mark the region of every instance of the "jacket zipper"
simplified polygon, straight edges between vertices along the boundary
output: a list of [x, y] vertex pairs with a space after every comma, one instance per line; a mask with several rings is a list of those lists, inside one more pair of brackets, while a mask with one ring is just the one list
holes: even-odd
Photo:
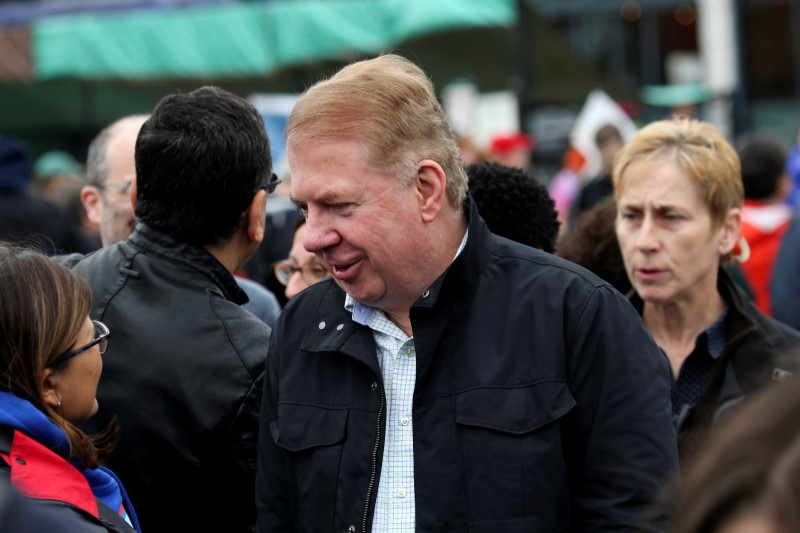
[[362, 519], [362, 533], [367, 533], [367, 526], [368, 514], [370, 506], [370, 501], [375, 483], [377, 468], [377, 457], [381, 436], [381, 429], [382, 415], [384, 404], [384, 393], [382, 385], [379, 386], [380, 398], [380, 405], [377, 419], [376, 436], [372, 453], [371, 472], [366, 494], [365, 507]]

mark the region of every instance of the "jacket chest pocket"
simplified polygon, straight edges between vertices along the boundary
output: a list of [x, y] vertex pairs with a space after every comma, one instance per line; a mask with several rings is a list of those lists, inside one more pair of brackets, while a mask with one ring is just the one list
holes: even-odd
[[[468, 514], [471, 524], [502, 529], [506, 526], [525, 524], [526, 531], [558, 531], [568, 526], [569, 501], [568, 478], [563, 454], [560, 419], [575, 406], [575, 402], [564, 382], [553, 381], [518, 387], [473, 389], [456, 395], [455, 417], [464, 468]], [[542, 517], [553, 517], [557, 523], [541, 523]]]
[[340, 467], [343, 442], [346, 434], [348, 409], [329, 409], [304, 405], [283, 404], [278, 407], [278, 420], [269, 426], [274, 442], [287, 452], [287, 473], [292, 501], [298, 502], [299, 508], [294, 510], [302, 531], [317, 531], [328, 530], [335, 521], [337, 485]]

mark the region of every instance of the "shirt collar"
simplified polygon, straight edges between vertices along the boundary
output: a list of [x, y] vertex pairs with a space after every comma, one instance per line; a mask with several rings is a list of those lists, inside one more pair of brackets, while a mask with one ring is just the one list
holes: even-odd
[[[347, 311], [352, 313], [352, 318], [354, 322], [366, 326], [370, 318], [376, 309], [360, 302], [354, 299], [353, 297], [346, 293], [344, 307]], [[467, 229], [454, 257], [453, 262], [459, 256], [465, 247], [468, 240], [469, 230]]]

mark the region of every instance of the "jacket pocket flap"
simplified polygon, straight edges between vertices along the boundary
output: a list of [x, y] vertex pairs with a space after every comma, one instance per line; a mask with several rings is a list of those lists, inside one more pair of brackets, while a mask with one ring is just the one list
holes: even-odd
[[278, 406], [278, 420], [270, 424], [270, 431], [276, 444], [289, 451], [299, 451], [316, 447], [334, 445], [345, 438], [348, 409], [329, 409], [313, 406], [285, 404]]
[[573, 408], [576, 404], [565, 382], [551, 381], [526, 386], [507, 388], [481, 388], [458, 393], [456, 400], [456, 422], [463, 425], [476, 426], [516, 434], [523, 434], [537, 429], [563, 416]]

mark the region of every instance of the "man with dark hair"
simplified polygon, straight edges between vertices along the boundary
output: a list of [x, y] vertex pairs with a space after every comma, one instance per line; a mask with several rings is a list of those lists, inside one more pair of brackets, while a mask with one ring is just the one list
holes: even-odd
[[740, 160], [745, 199], [743, 204], [740, 247], [744, 245], [747, 259], [740, 266], [748, 285], [752, 290], [756, 306], [765, 314], [772, 316], [770, 288], [775, 261], [784, 236], [789, 227], [792, 213], [786, 201], [791, 191], [792, 183], [785, 167], [789, 149], [781, 139], [767, 134], [748, 134], [738, 140], [737, 149]]
[[130, 189], [138, 223], [131, 237], [85, 257], [67, 257], [66, 261], [90, 282], [95, 297], [91, 317], [103, 320], [114, 333], [97, 394], [100, 411], [87, 425], [92, 431], [105, 426], [113, 415], [119, 416], [123, 436], [109, 461], [124, 480], [144, 528], [150, 531], [250, 531], [254, 524], [253, 490], [260, 390], [270, 329], [240, 306], [247, 299], [232, 275], [246, 262], [263, 238], [267, 194], [274, 186], [268, 140], [261, 117], [247, 101], [215, 87], [205, 87], [192, 92], [164, 97], [139, 132], [135, 150], [136, 177]]
[[[138, 134], [148, 115], [131, 115], [120, 119], [105, 127], [92, 141], [89, 146], [86, 166], [89, 183], [82, 187], [80, 200], [89, 220], [99, 225], [102, 245], [107, 246], [128, 238], [133, 231], [136, 223], [130, 196], [130, 191], [136, 178], [135, 157], [135, 145]], [[235, 280], [248, 296], [248, 300], [243, 306], [270, 326], [274, 325], [281, 308], [276, 296], [259, 283], [236, 275]]]
[[583, 268], [544, 252], [491, 234], [468, 194], [468, 181], [456, 142], [429, 77], [413, 63], [393, 54], [352, 64], [307, 90], [295, 104], [286, 127], [287, 155], [292, 171], [291, 197], [306, 218], [304, 245], [332, 274], [290, 299], [278, 320], [271, 339], [260, 430], [256, 496], [259, 529], [265, 533], [294, 532], [626, 531], [661, 528], [659, 520], [641, 523], [662, 482], [677, 469], [677, 453], [671, 417], [669, 365], [622, 294]]
[[469, 192], [476, 204], [479, 212], [491, 231], [495, 234], [550, 253], [554, 253], [558, 236], [560, 224], [554, 202], [545, 187], [538, 183], [536, 179], [519, 168], [506, 166], [498, 163], [476, 163], [466, 167], [469, 184]]

